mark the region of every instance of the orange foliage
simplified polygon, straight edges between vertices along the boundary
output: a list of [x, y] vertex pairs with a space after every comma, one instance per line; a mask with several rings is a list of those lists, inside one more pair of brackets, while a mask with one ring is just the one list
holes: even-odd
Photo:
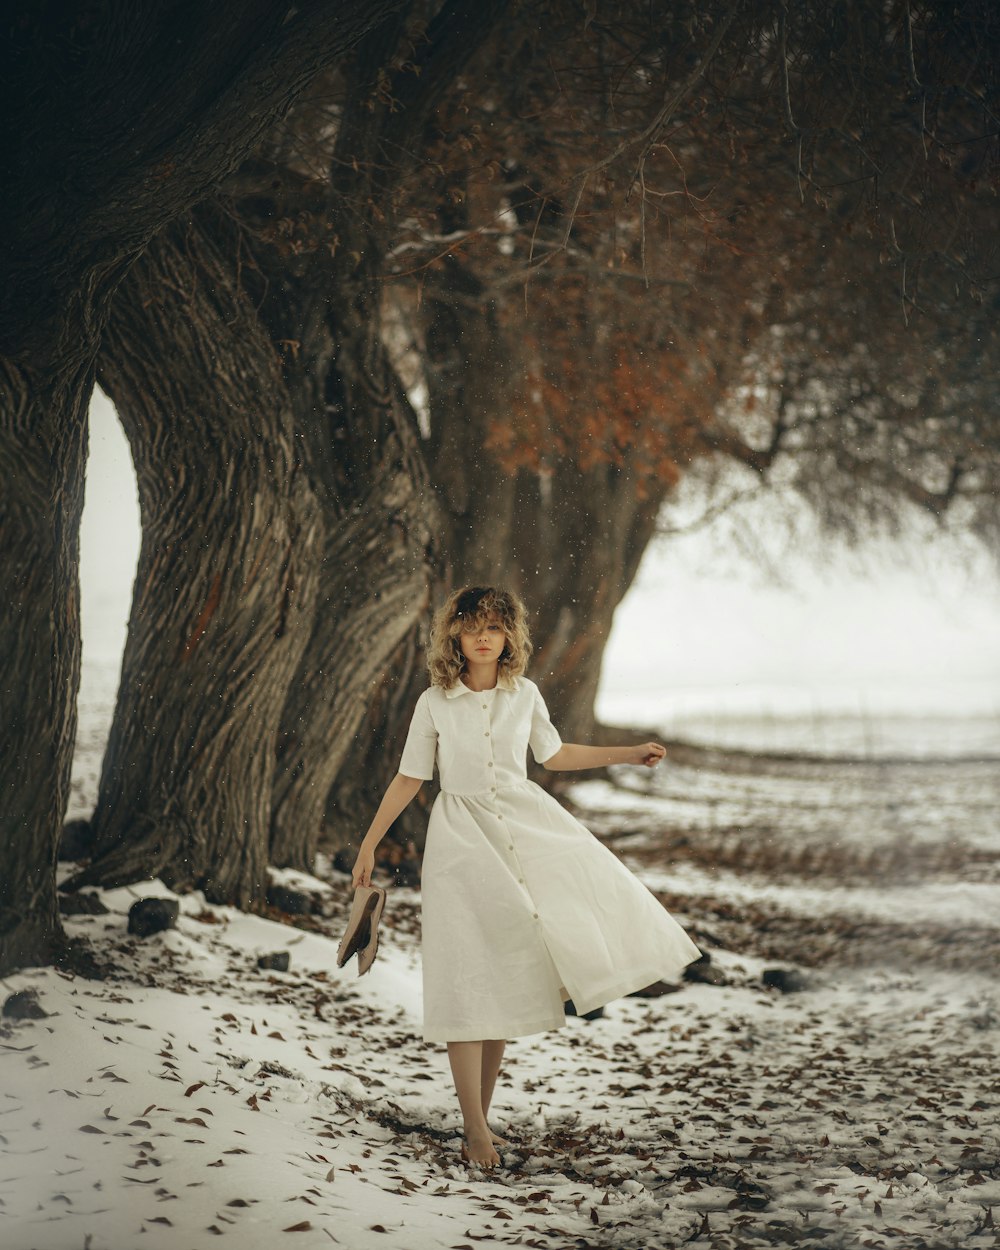
[[711, 417], [712, 401], [697, 381], [687, 360], [666, 346], [653, 351], [632, 345], [623, 331], [611, 332], [603, 351], [595, 348], [593, 327], [588, 334], [575, 318], [544, 335], [537, 331], [521, 340], [525, 361], [508, 420], [492, 424], [486, 444], [507, 472], [526, 467], [538, 473], [552, 472], [568, 461], [582, 474], [602, 466], [612, 466], [631, 477], [638, 497], [663, 493], [677, 483], [685, 466], [702, 448], [695, 434]]

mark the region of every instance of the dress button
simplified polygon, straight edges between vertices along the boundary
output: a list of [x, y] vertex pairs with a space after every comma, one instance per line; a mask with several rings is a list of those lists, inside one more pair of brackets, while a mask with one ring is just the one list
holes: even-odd
[[487, 765], [487, 766], [491, 768], [494, 766], [492, 761], [489, 761]]
[[484, 732], [484, 736], [490, 737], [490, 731], [488, 730]]
[[485, 710], [489, 707], [488, 706], [485, 702], [481, 705], [484, 710]]
[[538, 913], [533, 913], [533, 918], [538, 919]]
[[513, 843], [509, 844], [509, 850], [514, 850], [514, 844]]

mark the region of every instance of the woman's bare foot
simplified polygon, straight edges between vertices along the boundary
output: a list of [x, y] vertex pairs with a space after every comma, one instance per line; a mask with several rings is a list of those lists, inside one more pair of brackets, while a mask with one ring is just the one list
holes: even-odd
[[490, 1136], [491, 1140], [495, 1146], [509, 1146], [509, 1141], [491, 1130], [490, 1129]]
[[466, 1132], [466, 1141], [463, 1145], [461, 1153], [464, 1161], [486, 1168], [492, 1168], [500, 1165], [500, 1158], [492, 1142], [493, 1135], [488, 1131], [476, 1130]]

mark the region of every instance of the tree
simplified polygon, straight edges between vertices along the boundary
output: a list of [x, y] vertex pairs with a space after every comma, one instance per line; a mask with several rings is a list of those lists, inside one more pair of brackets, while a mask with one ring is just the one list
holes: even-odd
[[0, 762], [0, 862], [0, 970], [52, 959], [66, 950], [53, 889], [56, 849], [68, 788], [79, 674], [78, 533], [86, 443], [85, 418], [100, 335], [115, 288], [152, 233], [203, 196], [239, 162], [312, 76], [398, 7], [396, 0], [348, 0], [335, 6], [313, 0], [287, 8], [260, 1], [217, 4], [201, 10], [163, 0], [124, 7], [107, 0], [84, 9], [52, 1], [5, 8], [3, 49], [5, 194], [0, 212], [6, 260], [0, 291], [0, 465], [6, 486], [0, 500], [0, 563], [9, 579], [0, 614], [4, 718], [17, 745]]
[[[439, 579], [475, 576], [525, 585], [535, 603], [541, 674], [558, 720], [569, 736], [588, 733], [603, 643], [666, 497], [691, 467], [734, 459], [762, 478], [782, 464], [820, 465], [788, 381], [775, 405], [747, 402], [765, 391], [777, 326], [808, 336], [839, 308], [823, 291], [839, 291], [890, 231], [856, 187], [862, 119], [892, 155], [894, 136], [915, 137], [904, 61], [871, 71], [906, 42], [901, 8], [855, 28], [843, 6], [816, 6], [789, 31], [784, 9], [621, 4], [607, 23], [570, 5], [540, 4], [494, 13], [446, 3], [424, 31], [401, 20], [367, 39], [350, 72], [324, 84], [229, 182], [213, 213], [215, 236], [284, 356], [284, 376], [307, 467], [327, 523], [317, 624], [286, 707], [279, 746], [272, 855], [308, 867], [327, 789], [346, 838], [360, 790], [376, 787], [408, 714], [417, 654], [413, 627]], [[983, 198], [944, 172], [915, 208], [898, 189], [914, 176], [888, 158], [884, 196], [897, 196], [928, 257], [957, 258], [925, 207], [960, 203], [977, 238]], [[831, 421], [853, 384], [850, 370], [811, 367], [805, 355], [806, 387], [824, 386]], [[968, 73], [975, 23], [964, 35], [948, 26], [949, 74]], [[809, 87], [809, 107], [819, 115], [847, 97], [837, 125], [803, 127], [796, 75]], [[821, 288], [811, 306], [794, 284], [796, 266]], [[806, 262], [834, 240], [839, 267]], [[837, 348], [856, 341], [855, 325], [838, 317]], [[372, 688], [390, 657], [395, 687]], [[934, 26], [935, 12], [922, 9], [908, 29]], [[387, 613], [377, 596], [393, 585], [400, 595]], [[863, 88], [845, 98], [845, 84], [861, 67]], [[430, 398], [425, 413], [412, 411], [421, 384]], [[823, 471], [802, 476], [823, 494]], [[463, 13], [475, 33], [448, 25]], [[932, 44], [919, 73], [937, 62]], [[488, 35], [478, 62], [465, 60]], [[388, 579], [371, 587], [374, 568]]]
[[234, 282], [201, 209], [159, 231], [117, 290], [99, 358], [101, 384], [115, 404], [132, 448], [142, 516], [142, 544], [116, 708], [92, 824], [92, 863], [62, 884], [67, 891], [96, 882], [110, 887], [157, 874], [173, 889], [202, 888], [210, 900], [247, 907], [265, 898], [271, 811], [270, 793], [279, 723], [287, 689], [308, 641], [315, 609], [321, 517], [296, 447], [291, 408], [278, 357], [247, 292]]
[[[615, 21], [489, 45], [474, 82], [441, 127], [466, 149], [458, 168], [442, 161], [407, 238], [396, 247], [397, 300], [412, 311], [414, 348], [426, 361], [432, 472], [450, 516], [452, 567], [531, 587], [543, 683], [559, 722], [570, 735], [591, 733], [600, 657], [615, 607], [634, 572], [661, 502], [690, 468], [734, 459], [758, 480], [793, 477], [812, 504], [845, 533], [880, 514], [885, 522], [913, 502], [940, 510], [973, 507], [983, 530], [996, 477], [995, 448], [965, 410], [919, 410], [918, 361], [937, 360], [934, 394], [956, 396], [974, 386], [969, 369], [940, 355], [949, 330], [971, 346], [997, 253], [988, 170], [997, 150], [989, 93], [996, 45], [986, 8], [972, 2], [952, 11], [933, 5], [872, 8], [759, 6], [733, 23], [733, 9], [690, 15], [677, 6], [618, 8]], [[861, 410], [856, 394], [862, 361], [878, 400], [864, 409], [882, 433], [853, 455]], [[891, 378], [890, 358], [914, 365], [906, 400], [899, 371]], [[486, 397], [500, 376], [509, 420]], [[492, 449], [495, 458], [468, 454], [456, 469], [456, 446]], [[805, 413], [823, 392], [821, 420]], [[507, 472], [497, 500], [497, 459]]]
[[[175, 884], [200, 885], [217, 900], [246, 905], [263, 898], [265, 862], [311, 867], [327, 795], [360, 725], [373, 684], [426, 608], [435, 565], [436, 519], [412, 412], [380, 345], [378, 310], [382, 236], [404, 162], [383, 163], [379, 153], [404, 151], [500, 6], [451, 1], [416, 29], [406, 10], [366, 37], [345, 72], [331, 75], [343, 97], [327, 183], [282, 164], [280, 134], [226, 186], [227, 195], [198, 211], [184, 230], [168, 229], [150, 245], [148, 263], [116, 297], [101, 361], [106, 388], [123, 410], [139, 465], [144, 518], [140, 576], [121, 688], [94, 818], [93, 862], [65, 885], [118, 882], [158, 871]], [[306, 632], [299, 649], [273, 618], [283, 594], [255, 603], [246, 596], [242, 569], [261, 567], [261, 521], [287, 512], [290, 481], [306, 492], [308, 518], [265, 523], [264, 532], [281, 546], [292, 532], [291, 558], [275, 568], [296, 585], [295, 602], [315, 580], [318, 609], [295, 611]], [[164, 621], [182, 641], [198, 635], [195, 663], [175, 664]], [[248, 475], [217, 489], [219, 465], [244, 465]], [[180, 527], [199, 542], [170, 541], [169, 564], [161, 553]], [[163, 474], [176, 478], [180, 490], [164, 499]], [[211, 634], [206, 631], [204, 594], [212, 596]], [[191, 420], [177, 422], [178, 391]], [[206, 589], [179, 597], [177, 587]], [[220, 577], [230, 602], [219, 601]]]

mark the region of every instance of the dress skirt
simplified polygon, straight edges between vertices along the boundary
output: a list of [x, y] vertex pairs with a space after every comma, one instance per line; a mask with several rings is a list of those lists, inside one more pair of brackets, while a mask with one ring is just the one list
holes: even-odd
[[564, 999], [571, 999], [581, 1015], [660, 979], [673, 979], [701, 953], [685, 932], [643, 884], [596, 837], [541, 788], [526, 779], [476, 794], [440, 792], [432, 808], [426, 841], [422, 879], [422, 944], [425, 1040], [432, 1042], [514, 1038], [564, 1025]]

